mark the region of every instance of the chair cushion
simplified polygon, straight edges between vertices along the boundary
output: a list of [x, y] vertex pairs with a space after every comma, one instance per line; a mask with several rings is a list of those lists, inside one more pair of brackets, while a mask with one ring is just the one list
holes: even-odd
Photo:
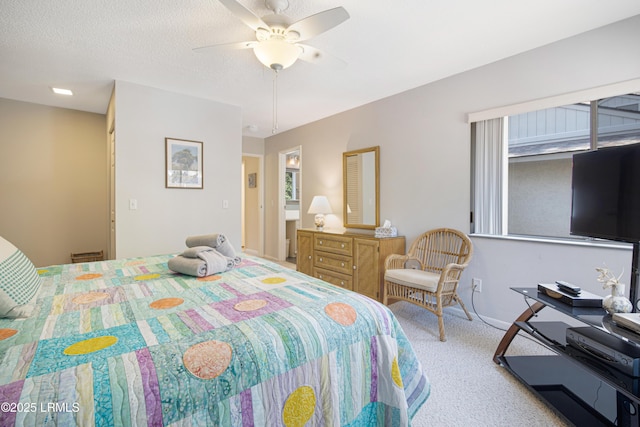
[[25, 254], [8, 241], [0, 237], [0, 317], [12, 318], [27, 317], [32, 313], [35, 301], [41, 285], [41, 279], [36, 270], [32, 262], [27, 258]]
[[422, 289], [431, 292], [435, 292], [440, 278], [440, 274], [416, 269], [390, 269], [385, 271], [385, 280], [402, 285]]

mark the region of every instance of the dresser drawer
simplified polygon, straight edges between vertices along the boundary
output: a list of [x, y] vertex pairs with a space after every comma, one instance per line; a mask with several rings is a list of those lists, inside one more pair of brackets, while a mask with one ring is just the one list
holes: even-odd
[[330, 283], [351, 290], [378, 300], [382, 298], [385, 258], [391, 254], [405, 254], [405, 237], [377, 238], [367, 233], [319, 231], [314, 229], [301, 230], [297, 231], [298, 241], [297, 270]]
[[319, 268], [314, 268], [314, 277], [325, 281], [332, 284], [349, 290], [353, 290], [352, 277], [347, 275]]
[[348, 275], [353, 275], [353, 257], [326, 252], [314, 251], [314, 267], [316, 267], [337, 272]]
[[350, 237], [344, 237], [344, 236], [316, 233], [314, 236], [314, 250], [327, 251], [338, 254], [350, 256], [352, 255], [353, 245], [353, 239]]

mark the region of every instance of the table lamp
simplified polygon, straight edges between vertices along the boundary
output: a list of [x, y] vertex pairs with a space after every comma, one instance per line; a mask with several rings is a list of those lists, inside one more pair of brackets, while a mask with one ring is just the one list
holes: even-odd
[[317, 231], [322, 231], [324, 227], [325, 220], [323, 215], [332, 213], [332, 209], [326, 196], [314, 196], [308, 211], [309, 214], [315, 214], [315, 223]]

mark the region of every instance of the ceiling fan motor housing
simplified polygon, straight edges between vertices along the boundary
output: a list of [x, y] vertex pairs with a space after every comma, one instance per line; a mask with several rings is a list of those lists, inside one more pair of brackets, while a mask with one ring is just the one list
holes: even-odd
[[280, 13], [288, 8], [289, 4], [288, 0], [265, 0], [265, 5], [268, 9], [273, 10], [275, 14], [279, 14]]

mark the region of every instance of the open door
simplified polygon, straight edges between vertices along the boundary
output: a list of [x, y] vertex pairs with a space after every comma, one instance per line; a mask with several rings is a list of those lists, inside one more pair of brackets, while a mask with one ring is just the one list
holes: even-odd
[[109, 221], [108, 250], [107, 259], [116, 259], [116, 225], [115, 202], [115, 187], [116, 189], [115, 181], [115, 128], [113, 124], [109, 131], [109, 150], [110, 154], [109, 165]]

